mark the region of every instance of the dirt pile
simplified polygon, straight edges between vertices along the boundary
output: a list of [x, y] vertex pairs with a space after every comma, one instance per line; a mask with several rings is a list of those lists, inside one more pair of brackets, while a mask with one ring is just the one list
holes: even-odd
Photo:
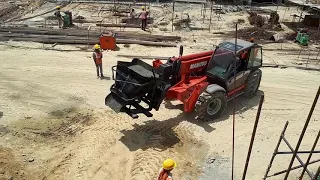
[[20, 17], [29, 12], [32, 12], [39, 7], [45, 3], [45, 0], [30, 0], [32, 1], [20, 0], [22, 1], [12, 2], [13, 1], [5, 2], [0, 2], [0, 22], [3, 21], [5, 21], [9, 19], [15, 19]]
[[[246, 27], [248, 28], [243, 28], [238, 30], [238, 38], [246, 40], [248, 40], [252, 37], [256, 39], [257, 40], [268, 40], [276, 33], [267, 30], [263, 28], [253, 27]], [[235, 35], [235, 31], [232, 31], [227, 34], [234, 37]]]

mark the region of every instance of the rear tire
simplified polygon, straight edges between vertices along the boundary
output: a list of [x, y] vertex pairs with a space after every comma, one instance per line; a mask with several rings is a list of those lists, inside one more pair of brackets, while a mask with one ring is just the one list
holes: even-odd
[[221, 91], [219, 91], [211, 94], [204, 92], [199, 96], [198, 100], [195, 105], [195, 111], [197, 114], [197, 118], [200, 120], [206, 121], [210, 121], [214, 120], [219, 117], [225, 111], [227, 104], [227, 100], [226, 93]]
[[259, 88], [261, 80], [262, 75], [262, 71], [260, 69], [256, 69], [258, 70], [253, 71], [248, 77], [245, 89], [244, 90], [244, 95], [249, 98], [251, 98], [255, 96]]

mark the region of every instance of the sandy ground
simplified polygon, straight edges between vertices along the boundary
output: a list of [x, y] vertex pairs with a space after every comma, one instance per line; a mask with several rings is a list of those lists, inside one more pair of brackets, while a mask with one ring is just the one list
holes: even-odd
[[[232, 103], [228, 107], [227, 112], [215, 122], [197, 122], [192, 114], [183, 113], [177, 103], [164, 102], [159, 111], [153, 112], [154, 118], [142, 117], [134, 121], [125, 114], [117, 114], [104, 105], [104, 99], [114, 81], [96, 79], [95, 67], [91, 58], [91, 52], [79, 51], [79, 47], [58, 45], [54, 49], [75, 50], [68, 52], [62, 52], [42, 49], [52, 46], [35, 43], [13, 42], [0, 42], [0, 49], [0, 162], [0, 179], [84, 179], [117, 179], [121, 180], [138, 179], [155, 179], [162, 161], [167, 158], [174, 158], [179, 165], [173, 172], [175, 179], [225, 180], [231, 177]], [[292, 68], [263, 68], [263, 77], [258, 95], [250, 100], [240, 97], [236, 100], [235, 179], [241, 178], [260, 95], [265, 93], [265, 99], [250, 162], [247, 179], [262, 179], [282, 129], [286, 121], [290, 122], [286, 135], [292, 146], [296, 143], [320, 82], [320, 72], [300, 70]], [[298, 58], [292, 51], [299, 52], [300, 48], [296, 43], [283, 43], [264, 44], [264, 63], [295, 65], [306, 67], [320, 67], [316, 60], [306, 63], [308, 52]], [[173, 33], [161, 31], [157, 28], [152, 28], [152, 33], [163, 34], [173, 34], [182, 36], [185, 54], [208, 50], [228, 37], [203, 31], [174, 31]], [[178, 55], [178, 48], [159, 48], [134, 45], [127, 47], [119, 45], [120, 51], [104, 51], [104, 75], [111, 78], [111, 67], [119, 60], [129, 61], [131, 59], [121, 58], [116, 55], [122, 54], [154, 56], [168, 56]], [[318, 103], [300, 149], [309, 151], [319, 129], [320, 108]], [[246, 14], [242, 12], [224, 14], [225, 22], [213, 21], [213, 32], [232, 31], [232, 22], [240, 17], [246, 20]], [[71, 4], [65, 8], [86, 17], [95, 18], [88, 5]], [[286, 169], [291, 155], [277, 156], [271, 169], [271, 173]], [[204, 26], [199, 15], [188, 7], [182, 11], [188, 11], [198, 27]], [[291, 172], [290, 179], [296, 179], [300, 171]], [[320, 164], [309, 165], [310, 171], [314, 171]], [[279, 150], [289, 151], [283, 142]], [[319, 159], [320, 155], [314, 154], [312, 160]], [[42, 8], [55, 7], [48, 3]], [[315, 58], [316, 52], [313, 48], [311, 56]], [[282, 179], [282, 175], [269, 179]], [[46, 11], [40, 8], [34, 13]], [[155, 9], [161, 14], [165, 10]], [[306, 161], [307, 155], [300, 155]], [[290, 18], [288, 11], [284, 17]], [[34, 22], [39, 22], [42, 18], [37, 18]], [[246, 21], [241, 27], [248, 26]], [[291, 8], [292, 13], [297, 10]], [[170, 30], [170, 24], [166, 27]]]
[[[154, 112], [154, 118], [143, 117], [137, 120], [133, 120], [123, 114], [116, 114], [104, 106], [104, 100], [112, 81], [96, 79], [94, 65], [89, 52], [60, 52], [35, 49], [23, 49], [0, 45], [1, 67], [0, 93], [2, 98], [0, 106], [2, 114], [0, 130], [1, 162], [5, 164], [3, 173], [0, 177], [10, 177], [32, 179], [103, 179], [112, 177], [114, 179], [154, 179], [163, 159], [170, 157], [178, 161], [178, 167], [173, 171], [176, 179], [210, 179], [215, 176], [219, 179], [228, 179], [230, 172], [232, 112], [232, 107], [228, 107], [228, 112], [216, 122], [203, 123], [194, 121], [192, 114], [181, 113], [180, 107], [165, 103], [158, 112]], [[257, 179], [263, 176], [279, 135], [286, 120], [290, 122], [286, 135], [291, 143], [295, 144], [302, 128], [316, 91], [320, 83], [320, 72], [304, 71], [291, 68], [283, 69], [264, 68], [262, 82], [259, 94], [265, 93], [265, 101], [258, 129], [248, 173], [248, 179]], [[237, 99], [235, 172], [238, 180], [242, 172], [259, 99], [259, 95], [249, 101], [241, 97]], [[301, 148], [309, 151], [319, 128], [319, 105], [316, 109]], [[120, 59], [115, 57], [116, 52], [104, 52], [105, 59], [104, 68], [106, 76], [111, 76], [110, 68]], [[276, 158], [272, 171], [282, 170], [286, 168], [289, 157], [283, 155]], [[208, 164], [206, 160], [215, 159], [214, 164]], [[169, 55], [173, 53], [169, 49], [163, 53]], [[42, 45], [29, 43], [29, 47]], [[281, 150], [287, 151], [286, 147], [282, 145]], [[315, 170], [316, 164], [309, 168]], [[293, 177], [297, 172], [292, 172]], [[320, 156], [314, 155], [314, 159]]]

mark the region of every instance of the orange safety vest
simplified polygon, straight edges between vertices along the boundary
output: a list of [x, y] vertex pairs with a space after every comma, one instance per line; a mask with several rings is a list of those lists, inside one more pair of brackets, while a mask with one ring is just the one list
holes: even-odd
[[94, 51], [96, 58], [96, 64], [102, 64], [102, 54], [100, 51], [99, 53], [95, 52]]

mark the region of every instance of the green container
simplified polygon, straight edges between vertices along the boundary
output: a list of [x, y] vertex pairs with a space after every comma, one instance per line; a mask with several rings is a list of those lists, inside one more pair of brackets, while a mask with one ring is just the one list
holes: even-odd
[[297, 36], [296, 37], [296, 43], [297, 41], [300, 45], [307, 46], [308, 45], [309, 37], [310, 36], [306, 33], [304, 33], [298, 32]]
[[65, 27], [70, 27], [70, 19], [68, 14], [65, 14], [63, 17], [64, 28]]

